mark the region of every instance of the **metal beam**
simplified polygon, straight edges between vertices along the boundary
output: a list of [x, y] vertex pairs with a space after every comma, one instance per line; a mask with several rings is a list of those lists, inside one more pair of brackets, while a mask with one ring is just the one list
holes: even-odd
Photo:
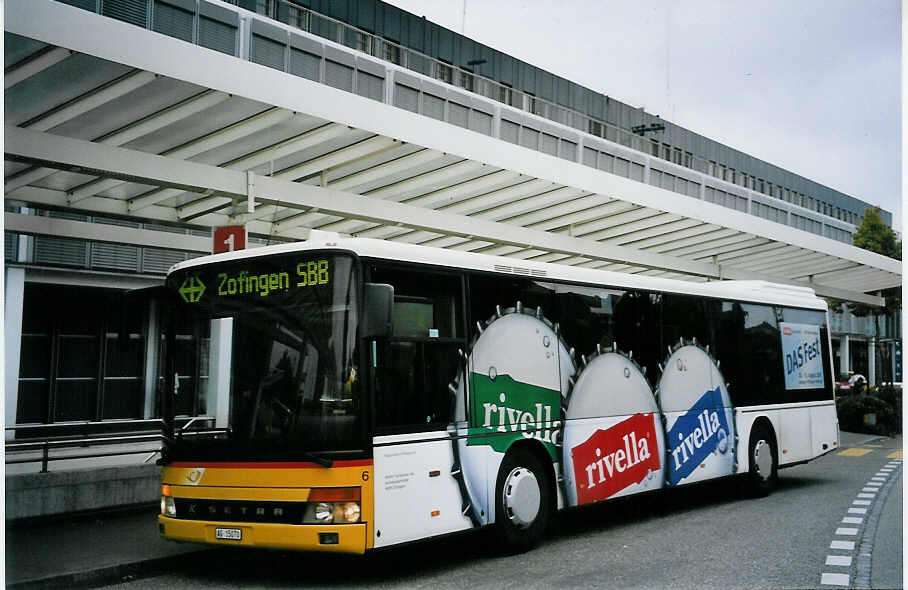
[[59, 47], [47, 47], [22, 62], [15, 64], [9, 69], [4, 72], [4, 89], [6, 90], [64, 60], [74, 53], [67, 49]]
[[62, 107], [40, 116], [27, 125], [28, 128], [38, 131], [47, 131], [74, 118], [142, 87], [151, 82], [157, 77], [154, 73], [146, 71], [134, 71], [99, 89], [91, 90]]
[[39, 235], [99, 242], [182, 250], [205, 253], [211, 253], [212, 245], [212, 238], [135, 228], [130, 228], [104, 224], [6, 212], [4, 216], [4, 231], [31, 235]]
[[[229, 98], [226, 94], [213, 91], [205, 91], [174, 106], [144, 118], [119, 130], [105, 135], [95, 140], [106, 145], [122, 145], [192, 115], [212, 107]], [[57, 172], [55, 169], [39, 167], [24, 171], [5, 180], [4, 192], [8, 193], [18, 188], [38, 181]]]
[[[419, 229], [469, 237], [479, 237], [494, 242], [532, 247], [604, 260], [627, 261], [640, 266], [669, 269], [692, 274], [718, 277], [719, 269], [714, 265], [658, 255], [617, 246], [609, 246], [580, 239], [438, 211], [431, 211], [403, 204], [365, 198], [340, 191], [258, 176], [256, 188], [259, 202], [301, 209], [317, 207], [323, 212], [383, 223], [398, 223]], [[210, 191], [229, 198], [246, 198], [246, 173], [69, 138], [48, 135], [24, 129], [5, 127], [5, 152], [10, 158], [74, 169], [86, 169], [134, 181], [167, 186], [198, 192]]]

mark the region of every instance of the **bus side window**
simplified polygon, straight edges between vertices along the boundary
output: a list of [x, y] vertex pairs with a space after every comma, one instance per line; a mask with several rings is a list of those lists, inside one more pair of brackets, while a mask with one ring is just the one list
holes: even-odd
[[394, 285], [395, 294], [392, 318], [392, 335], [382, 340], [376, 376], [375, 413], [377, 430], [381, 434], [444, 429], [453, 419], [453, 398], [447, 386], [456, 378], [460, 366], [458, 350], [466, 348], [463, 331], [462, 283], [459, 275], [421, 272], [418, 268], [376, 265], [371, 268], [371, 281]]
[[717, 320], [717, 340], [715, 348], [717, 358], [721, 362], [720, 369], [725, 380], [730, 383], [729, 392], [733, 405], [739, 407], [782, 402], [784, 393], [783, 364], [778, 323], [781, 318], [781, 308], [769, 306], [725, 301]]
[[665, 359], [667, 343], [662, 337], [662, 298], [661, 294], [639, 291], [628, 291], [614, 303], [615, 329], [615, 342], [619, 350], [627, 354], [632, 354], [635, 361], [647, 370], [646, 374], [652, 386], [656, 384], [652, 381], [658, 377], [657, 365]]

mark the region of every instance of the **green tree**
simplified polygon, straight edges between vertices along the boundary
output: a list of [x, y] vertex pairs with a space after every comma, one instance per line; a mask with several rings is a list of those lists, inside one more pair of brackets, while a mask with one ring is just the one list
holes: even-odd
[[863, 221], [856, 231], [853, 237], [853, 244], [857, 247], [890, 257], [898, 260], [902, 260], [901, 243], [897, 238], [896, 232], [884, 224], [879, 207], [866, 210]]

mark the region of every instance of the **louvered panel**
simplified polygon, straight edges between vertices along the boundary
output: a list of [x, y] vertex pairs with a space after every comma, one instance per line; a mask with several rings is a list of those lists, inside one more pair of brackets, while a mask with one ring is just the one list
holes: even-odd
[[306, 52], [291, 48], [290, 59], [290, 72], [294, 75], [316, 81], [320, 80], [319, 79], [320, 57]]
[[384, 79], [380, 77], [372, 75], [366, 72], [357, 71], [357, 94], [379, 101], [383, 100], [384, 92]]
[[253, 34], [250, 51], [250, 60], [255, 63], [284, 71], [284, 46], [277, 42], [262, 36]]
[[180, 251], [151, 248], [144, 248], [142, 258], [141, 272], [156, 274], [163, 274], [167, 272], [172, 265], [187, 259], [186, 253]]
[[171, 5], [159, 2], [155, 2], [153, 12], [153, 30], [160, 33], [186, 41], [191, 43], [193, 35], [193, 14], [190, 12]]
[[325, 65], [325, 83], [331, 86], [348, 92], [352, 92], [353, 86], [353, 68], [335, 62], [330, 60], [326, 60]]
[[99, 0], [58, 0], [65, 4], [94, 12], [98, 12], [97, 11]]
[[74, 266], [83, 267], [87, 266], [88, 243], [79, 241], [43, 236], [36, 236], [34, 242], [34, 262], [40, 264]]
[[9, 232], [4, 232], [4, 261], [16, 261], [18, 252], [19, 235]]
[[199, 44], [207, 48], [212, 49], [230, 55], [236, 55], [236, 42], [237, 28], [202, 16], [199, 21]]
[[147, 2], [144, 0], [102, 0], [102, 15], [143, 27], [147, 27]]
[[92, 243], [90, 250], [90, 266], [95, 269], [103, 269], [120, 270], [132, 272], [137, 272], [139, 265], [139, 248], [135, 246], [103, 243]]

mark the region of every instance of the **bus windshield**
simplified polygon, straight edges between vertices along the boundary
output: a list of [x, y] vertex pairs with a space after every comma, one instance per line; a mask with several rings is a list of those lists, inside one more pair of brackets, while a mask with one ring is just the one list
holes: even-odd
[[[227, 429], [226, 435], [213, 438], [178, 436], [169, 450], [169, 460], [298, 460], [314, 458], [312, 454], [362, 449], [360, 386], [357, 381], [356, 350], [358, 265], [352, 255], [310, 252], [242, 259], [179, 270], [168, 277], [166, 287], [176, 301], [172, 323], [177, 334], [173, 355], [194, 351], [199, 375], [196, 383], [208, 414], [217, 416], [215, 426]], [[175, 399], [179, 399], [181, 387], [190, 387], [186, 359], [175, 358]], [[194, 323], [203, 343], [193, 347], [181, 346], [178, 335]]]

